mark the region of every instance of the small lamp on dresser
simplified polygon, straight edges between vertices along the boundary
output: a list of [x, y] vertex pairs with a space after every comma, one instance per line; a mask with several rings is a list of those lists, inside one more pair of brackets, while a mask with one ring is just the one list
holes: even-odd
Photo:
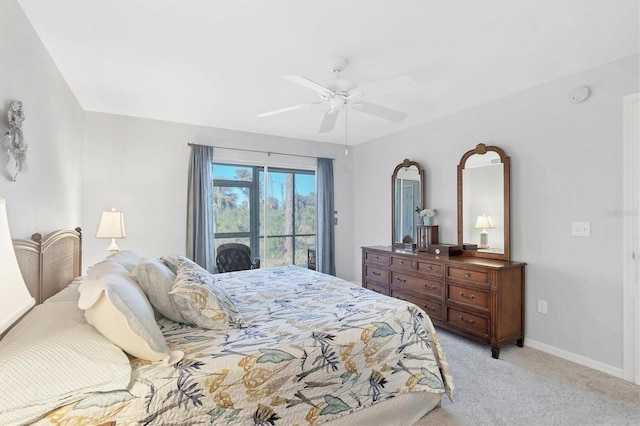
[[119, 248], [115, 240], [127, 237], [126, 233], [123, 213], [112, 208], [111, 211], [104, 211], [102, 214], [102, 218], [96, 236], [98, 238], [102, 238], [111, 239], [111, 243], [107, 250], [112, 254], [118, 252]]
[[6, 200], [0, 197], [0, 335], [25, 314], [35, 303], [35, 299], [31, 296], [23, 279], [13, 247], [13, 244], [9, 229], [6, 210]]
[[492, 220], [491, 216], [486, 216], [488, 215], [484, 214], [478, 217], [475, 226], [476, 229], [482, 229], [480, 236], [480, 243], [477, 248], [489, 248], [488, 239], [488, 234], [487, 229], [491, 229], [496, 228]]

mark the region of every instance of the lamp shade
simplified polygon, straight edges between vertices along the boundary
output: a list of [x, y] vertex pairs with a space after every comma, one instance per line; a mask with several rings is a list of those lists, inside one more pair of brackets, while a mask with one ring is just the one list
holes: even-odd
[[484, 214], [480, 216], [478, 216], [475, 226], [476, 229], [490, 229], [495, 228], [495, 226], [492, 220], [491, 216], [486, 216], [488, 215]]
[[35, 304], [35, 299], [30, 295], [21, 273], [14, 250], [8, 224], [6, 209], [6, 200], [0, 197], [0, 335], [8, 328]]
[[112, 208], [112, 210], [103, 212], [99, 228], [96, 234], [97, 238], [126, 238], [126, 233], [123, 213]]

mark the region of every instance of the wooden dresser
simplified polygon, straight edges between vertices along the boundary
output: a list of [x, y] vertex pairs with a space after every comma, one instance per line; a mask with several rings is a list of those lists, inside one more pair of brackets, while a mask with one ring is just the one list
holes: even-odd
[[478, 341], [490, 344], [493, 358], [499, 358], [500, 348], [508, 343], [515, 342], [522, 348], [524, 337], [524, 271], [525, 263], [463, 256], [438, 256], [420, 252], [413, 252], [381, 246], [362, 247], [362, 282], [364, 287], [377, 292], [414, 303], [428, 313], [434, 325]]

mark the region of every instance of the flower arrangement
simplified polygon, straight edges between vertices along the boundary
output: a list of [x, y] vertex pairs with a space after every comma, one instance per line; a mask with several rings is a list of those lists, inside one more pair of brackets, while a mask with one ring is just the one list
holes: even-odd
[[434, 217], [437, 215], [437, 210], [433, 208], [429, 208], [421, 210], [420, 211], [419, 207], [416, 207], [416, 212], [420, 214], [419, 215], [421, 218], [426, 216], [427, 217], [433, 218]]
[[433, 224], [433, 219], [437, 214], [437, 210], [433, 208], [429, 208], [421, 210], [417, 206], [416, 211], [419, 215], [423, 225], [430, 226], [434, 225]]

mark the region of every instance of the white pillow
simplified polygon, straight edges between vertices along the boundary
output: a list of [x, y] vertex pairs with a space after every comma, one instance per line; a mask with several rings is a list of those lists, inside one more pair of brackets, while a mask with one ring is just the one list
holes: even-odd
[[185, 323], [187, 322], [182, 314], [178, 305], [169, 294], [173, 287], [176, 279], [176, 274], [163, 262], [158, 259], [142, 257], [133, 273], [137, 280], [139, 285], [146, 295], [154, 308], [167, 318], [179, 323]]
[[131, 379], [131, 367], [128, 359], [121, 349], [104, 337], [93, 327], [87, 323], [76, 301], [40, 304], [32, 309], [0, 342], [0, 425], [32, 423], [55, 408], [84, 398], [91, 393], [126, 389]]
[[106, 261], [102, 261], [88, 268], [87, 273], [87, 278], [90, 280], [97, 280], [108, 274], [118, 274], [127, 277], [131, 274], [122, 264], [116, 262]]
[[108, 256], [105, 260], [118, 263], [124, 266], [129, 272], [133, 271], [139, 262], [140, 258], [140, 255], [133, 251], [129, 250], [123, 250]]
[[116, 273], [103, 275], [98, 281], [85, 281], [79, 286], [80, 296], [78, 306], [85, 311], [86, 320], [106, 337], [125, 351], [138, 358], [151, 361], [163, 361], [170, 365], [180, 361], [184, 355], [183, 351], [171, 351], [168, 347], [164, 338], [155, 320], [154, 312], [145, 295], [132, 278]]
[[129, 250], [123, 250], [116, 253], [110, 255], [106, 257], [104, 261], [118, 263], [125, 267], [130, 273], [134, 270], [138, 263], [140, 259], [140, 255], [133, 251]]

